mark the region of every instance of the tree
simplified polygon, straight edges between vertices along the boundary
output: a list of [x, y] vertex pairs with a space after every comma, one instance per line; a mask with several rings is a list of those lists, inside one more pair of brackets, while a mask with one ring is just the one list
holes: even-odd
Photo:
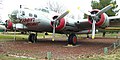
[[61, 12], [65, 11], [65, 9], [64, 5], [59, 2], [54, 0], [55, 1], [48, 0], [47, 5], [48, 9], [51, 9], [49, 10], [59, 13], [63, 13]]
[[87, 14], [84, 14], [84, 19], [85, 19], [89, 16]]
[[113, 8], [112, 8], [105, 13], [109, 16], [115, 16], [115, 15], [118, 11], [117, 9], [116, 12], [112, 11], [118, 7], [118, 5], [117, 5], [115, 0], [99, 0], [99, 2], [98, 2], [94, 0], [92, 2], [91, 0], [91, 5], [92, 9], [101, 9], [110, 4], [113, 4], [114, 5]]
[[[64, 13], [67, 9], [66, 5], [65, 7], [64, 4], [61, 2], [56, 0], [52, 1], [53, 0], [48, 0], [47, 3], [48, 10], [49, 8], [50, 10], [55, 12], [58, 13]], [[74, 19], [80, 19], [80, 17], [80, 15], [77, 15], [75, 16], [74, 14], [68, 14], [67, 17]], [[76, 18], [76, 16], [78, 16], [79, 18]]]

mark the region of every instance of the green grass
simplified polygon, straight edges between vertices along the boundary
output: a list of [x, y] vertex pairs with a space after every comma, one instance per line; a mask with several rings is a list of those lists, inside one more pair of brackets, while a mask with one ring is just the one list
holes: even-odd
[[[29, 35], [30, 34], [20, 34], [20, 32], [17, 32], [16, 35], [13, 33], [15, 32], [8, 32], [4, 34], [2, 33], [0, 33], [0, 41], [7, 41], [14, 40], [15, 36], [16, 37], [16, 40], [24, 40], [22, 39], [27, 40]], [[36, 37], [43, 37], [44, 34], [42, 33], [38, 33], [38, 36]], [[50, 33], [50, 35], [51, 35], [51, 34]]]
[[[78, 56], [77, 60], [120, 60], [120, 48], [119, 49], [118, 48], [116, 52], [109, 55], [104, 55], [103, 57], [102, 55], [97, 55], [93, 57], [86, 58], [85, 56], [84, 58], [79, 58]], [[10, 41], [10, 40], [7, 40], [7, 39], [11, 39], [12, 40], [14, 39], [14, 33], [7, 33], [7, 34], [2, 34], [2, 33], [0, 33], [0, 43], [1, 41]], [[32, 60], [32, 59], [28, 59], [28, 58], [20, 58], [20, 57], [10, 57], [10, 56], [7, 56], [3, 54], [4, 55], [0, 54], [0, 60]], [[28, 34], [20, 34], [19, 32], [18, 33], [16, 33], [16, 38], [17, 38], [17, 40], [23, 40], [23, 38], [26, 39], [28, 38]], [[117, 34], [114, 33], [113, 34], [106, 34], [106, 37], [110, 37], [110, 36], [116, 36]], [[43, 37], [44, 35], [43, 33], [38, 33], [38, 37]], [[96, 34], [96, 36], [100, 36], [101, 38], [102, 34], [100, 33], [99, 34]], [[60, 34], [56, 34], [56, 36], [62, 36]], [[51, 32], [50, 35], [47, 36], [52, 36]], [[86, 35], [82, 35], [82, 36], [86, 36]], [[6, 40], [5, 39], [6, 39]]]
[[24, 58], [16, 57], [12, 57], [0, 54], [0, 60], [36, 60], [34, 59]]
[[[107, 38], [116, 38], [118, 35], [118, 33], [106, 33], [105, 36]], [[97, 33], [96, 32], [95, 37], [103, 37], [103, 33]], [[78, 37], [81, 36], [82, 37], [86, 37], [88, 35], [84, 34], [80, 35], [78, 33]], [[93, 34], [89, 34], [90, 38], [92, 35]]]
[[[27, 40], [28, 37], [28, 35], [16, 35], [16, 36], [14, 34], [8, 34], [6, 33], [6, 34], [0, 33], [0, 41], [11, 41], [11, 40], [14, 40], [15, 37], [16, 37], [16, 40], [23, 40], [24, 39], [24, 40]], [[14, 36], [15, 36], [15, 37]]]
[[117, 51], [114, 51], [116, 52], [109, 55], [96, 55], [95, 57], [83, 58], [79, 58], [76, 60], [120, 60], [120, 48], [118, 48]]

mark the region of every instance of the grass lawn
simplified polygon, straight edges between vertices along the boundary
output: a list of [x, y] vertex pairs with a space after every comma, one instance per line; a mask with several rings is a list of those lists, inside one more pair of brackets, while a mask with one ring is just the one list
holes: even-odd
[[107, 55], [102, 55], [104, 56], [99, 55], [93, 56], [95, 57], [85, 58], [78, 58], [78, 60], [120, 60], [120, 46], [118, 49], [111, 54]]
[[[103, 55], [105, 56], [98, 55], [93, 57], [85, 58], [79, 58], [78, 56], [77, 60], [120, 60], [120, 48], [118, 48], [115, 52], [109, 55]], [[5, 41], [9, 41], [14, 39], [14, 33], [5, 33], [7, 34], [0, 33], [0, 42]], [[33, 59], [25, 58], [15, 57], [11, 57], [4, 54], [0, 54], [0, 60], [35, 60]], [[28, 34], [20, 34], [18, 31], [16, 34], [16, 39], [19, 40], [23, 40], [23, 39], [27, 40], [28, 36]], [[110, 37], [111, 36], [115, 36], [118, 34], [105, 34]], [[39, 37], [43, 37], [44, 34], [43, 33], [39, 33], [38, 36]], [[100, 34], [96, 34], [96, 36], [102, 36], [101, 33]], [[51, 34], [47, 36], [53, 36]], [[56, 36], [61, 36], [57, 34], [56, 34]], [[87, 35], [83, 35], [81, 36], [85, 36]]]
[[36, 60], [34, 59], [24, 58], [16, 57], [12, 57], [0, 54], [0, 60]]
[[[21, 34], [20, 32], [16, 32], [16, 34], [13, 33], [15, 32], [9, 32], [2, 34], [4, 33], [0, 32], [0, 41], [7, 41], [14, 40], [14, 39], [16, 36], [16, 40], [24, 40], [22, 39], [27, 40], [29, 35], [30, 34]], [[43, 37], [44, 34], [42, 33], [38, 33], [38, 36], [37, 37], [39, 38]], [[50, 33], [50, 35], [51, 35], [51, 34]]]

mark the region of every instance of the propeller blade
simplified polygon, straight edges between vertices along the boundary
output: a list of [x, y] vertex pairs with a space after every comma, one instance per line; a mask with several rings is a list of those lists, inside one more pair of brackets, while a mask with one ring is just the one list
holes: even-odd
[[52, 37], [52, 41], [54, 41], [55, 35], [55, 30], [56, 26], [55, 25], [55, 20], [53, 23], [53, 32]]
[[114, 6], [112, 5], [114, 4], [111, 4], [107, 6], [104, 8], [100, 10], [102, 11], [100, 11], [95, 15], [97, 16], [101, 15], [101, 14], [106, 12], [107, 11]]
[[80, 7], [76, 8], [79, 10], [83, 13], [89, 16], [90, 15], [92, 14], [90, 12], [86, 12], [82, 10], [80, 10]]
[[95, 37], [95, 25], [96, 21], [94, 20], [93, 19], [92, 28], [92, 39], [96, 38]]
[[67, 10], [66, 12], [59, 16], [56, 20], [58, 20], [66, 16], [70, 11], [71, 10]]

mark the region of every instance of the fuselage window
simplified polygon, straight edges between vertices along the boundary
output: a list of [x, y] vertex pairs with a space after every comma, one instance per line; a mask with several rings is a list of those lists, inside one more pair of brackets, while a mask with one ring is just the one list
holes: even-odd
[[49, 11], [45, 9], [42, 9], [43, 12], [49, 13]]
[[25, 13], [26, 12], [22, 11], [22, 15], [25, 15]]
[[32, 17], [32, 14], [30, 13], [29, 12], [29, 16]]
[[37, 15], [35, 14], [34, 13], [34, 17], [37, 18]]

